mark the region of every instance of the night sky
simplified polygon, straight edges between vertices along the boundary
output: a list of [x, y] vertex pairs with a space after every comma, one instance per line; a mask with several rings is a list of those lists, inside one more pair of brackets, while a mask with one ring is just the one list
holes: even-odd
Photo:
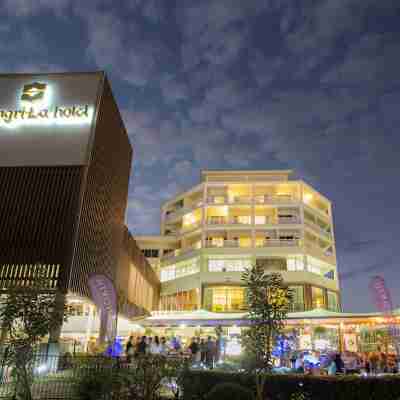
[[159, 208], [162, 201], [197, 183], [202, 169], [294, 169], [296, 174], [332, 200], [334, 207], [335, 232], [345, 311], [373, 311], [373, 307], [368, 287], [369, 278], [375, 274], [383, 274], [391, 290], [395, 306], [400, 307], [399, 182], [400, 116], [400, 5], [398, 0], [212, 0], [139, 0], [102, 2], [95, 0], [0, 0], [0, 68], [2, 72], [26, 72], [106, 70], [134, 147], [134, 157], [127, 222], [133, 234], [150, 234], [159, 232]]

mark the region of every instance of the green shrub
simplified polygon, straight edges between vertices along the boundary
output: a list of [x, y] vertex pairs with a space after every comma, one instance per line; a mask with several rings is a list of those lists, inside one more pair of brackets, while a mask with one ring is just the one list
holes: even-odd
[[205, 397], [206, 400], [253, 400], [253, 392], [245, 387], [235, 383], [220, 383], [215, 386]]
[[99, 371], [95, 373], [84, 373], [79, 376], [75, 383], [75, 391], [77, 396], [79, 400], [99, 400], [108, 397], [113, 391], [113, 387], [115, 383], [113, 375], [109, 372]]
[[[400, 400], [400, 376], [370, 377], [346, 376], [340, 377], [293, 375], [268, 375], [265, 387], [264, 400], [291, 400], [295, 398], [309, 398], [315, 400]], [[209, 392], [217, 385], [223, 383], [235, 383], [245, 387], [255, 393], [255, 382], [253, 376], [243, 373], [235, 373], [212, 371], [188, 371], [183, 378], [184, 400], [205, 400]]]

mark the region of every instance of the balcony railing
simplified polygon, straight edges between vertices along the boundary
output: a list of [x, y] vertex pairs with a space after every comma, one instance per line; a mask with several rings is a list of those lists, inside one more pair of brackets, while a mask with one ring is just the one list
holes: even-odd
[[305, 224], [311, 228], [311, 229], [315, 230], [320, 233], [324, 236], [330, 239], [332, 238], [331, 232], [329, 232], [325, 230], [317, 224], [309, 220], [305, 219]]
[[208, 241], [206, 241], [206, 247], [209, 248], [232, 248], [247, 247], [245, 246], [241, 246], [239, 241], [237, 240], [225, 240], [222, 242], [214, 242], [210, 240]]
[[316, 243], [313, 242], [309, 240], [307, 240], [306, 239], [305, 244], [306, 249], [313, 251], [318, 251], [322, 254], [327, 257], [331, 257], [334, 256], [334, 250], [329, 248], [325, 248], [320, 246]]
[[298, 240], [300, 239], [270, 239], [260, 242], [256, 242], [256, 247], [294, 247], [299, 246], [300, 241]]
[[295, 303], [291, 303], [289, 307], [289, 312], [301, 312], [305, 311], [305, 307], [304, 303], [297, 302]]
[[219, 196], [208, 196], [207, 201], [207, 203], [212, 204], [248, 204], [252, 203], [252, 197], [250, 196], [235, 196], [231, 198], [230, 198], [226, 195], [221, 195]]
[[296, 217], [278, 217], [278, 224], [299, 224], [300, 222], [300, 218]]
[[228, 203], [228, 197], [226, 196], [220, 195], [222, 196], [209, 196], [207, 199], [207, 203], [212, 204], [223, 204]]
[[183, 234], [194, 230], [200, 227], [201, 226], [201, 222], [200, 221], [198, 222], [193, 224], [187, 225], [181, 228], [178, 232], [179, 234]]
[[190, 246], [182, 249], [177, 249], [168, 253], [163, 255], [162, 258], [164, 259], [168, 259], [182, 255], [187, 254], [194, 251], [199, 249], [199, 247], [194, 246]]
[[259, 203], [261, 204], [275, 202], [291, 202], [296, 201], [296, 199], [294, 195], [288, 194], [280, 195], [257, 195], [254, 197], [255, 203]]
[[207, 224], [210, 225], [223, 225], [230, 224], [237, 225], [235, 224], [242, 225], [247, 225], [251, 224], [251, 219], [249, 215], [247, 221], [241, 220], [240, 217], [234, 217], [230, 218], [224, 217], [209, 217], [207, 220]]
[[230, 199], [230, 203], [235, 204], [244, 204], [251, 203], [252, 201], [252, 197], [250, 196], [236, 196]]
[[195, 203], [194, 203], [185, 207], [180, 207], [174, 210], [171, 210], [167, 212], [166, 217], [166, 221], [182, 216], [187, 213], [189, 213], [195, 209], [195, 208], [202, 207], [203, 203], [204, 202], [200, 201]]

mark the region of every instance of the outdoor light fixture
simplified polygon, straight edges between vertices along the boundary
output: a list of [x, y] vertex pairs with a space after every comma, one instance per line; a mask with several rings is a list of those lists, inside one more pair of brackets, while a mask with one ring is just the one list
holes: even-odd
[[304, 200], [308, 202], [312, 200], [313, 196], [312, 194], [308, 193], [307, 192], [304, 196]]

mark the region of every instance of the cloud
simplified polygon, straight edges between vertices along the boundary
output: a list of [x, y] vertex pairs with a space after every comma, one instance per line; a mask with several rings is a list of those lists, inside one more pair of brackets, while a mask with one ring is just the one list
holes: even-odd
[[58, 16], [62, 16], [70, 6], [72, 2], [71, 0], [3, 0], [3, 3], [0, 9], [5, 12], [9, 15], [20, 17], [27, 17], [40, 14], [44, 12], [52, 12]]
[[384, 273], [384, 270], [393, 267], [394, 263], [394, 257], [388, 256], [378, 262], [373, 264], [350, 271], [341, 273], [339, 279], [342, 280], [354, 279], [361, 276], [370, 278], [374, 273], [379, 272], [380, 274]]
[[129, 10], [120, 9], [118, 14], [115, 10], [100, 8], [98, 4], [81, 3], [75, 7], [75, 11], [82, 19], [86, 25], [88, 40], [88, 54], [101, 69], [109, 68], [123, 80], [137, 86], [143, 86], [153, 81], [155, 76], [160, 76], [160, 65], [167, 64], [169, 59], [173, 59], [170, 51], [162, 39], [161, 32], [158, 36], [150, 33], [142, 22], [136, 22], [138, 17], [132, 14], [132, 23], [128, 25], [120, 13], [124, 11], [129, 15]]

